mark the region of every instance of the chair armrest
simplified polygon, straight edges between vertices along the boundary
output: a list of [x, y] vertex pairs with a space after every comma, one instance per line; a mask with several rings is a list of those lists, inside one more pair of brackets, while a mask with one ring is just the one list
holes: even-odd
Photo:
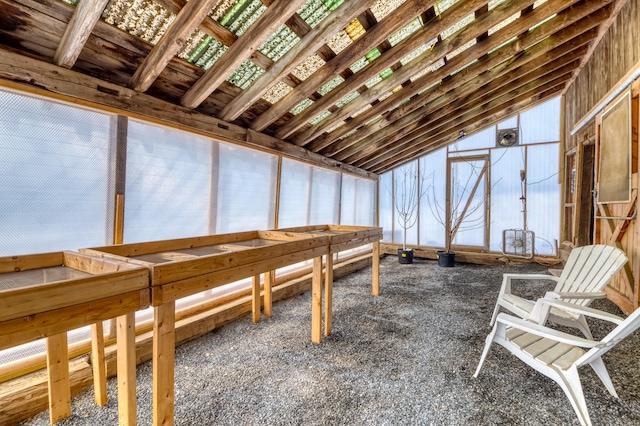
[[624, 319], [618, 316], [599, 310], [579, 305], [574, 304], [560, 300], [541, 298], [536, 303], [529, 319], [543, 325], [546, 321], [551, 307], [555, 307], [563, 310], [581, 315], [585, 315], [594, 318], [611, 322], [618, 325], [624, 321]]
[[502, 323], [508, 327], [512, 327], [535, 335], [555, 341], [560, 343], [564, 343], [585, 348], [591, 348], [596, 346], [602, 342], [599, 342], [583, 338], [560, 331], [543, 326], [530, 321], [515, 317], [504, 313], [500, 313], [497, 319], [497, 323]]
[[544, 298], [547, 299], [599, 299], [604, 298], [608, 295], [604, 292], [552, 292], [550, 291], [545, 294]]
[[544, 274], [527, 274], [505, 273], [503, 275], [503, 279], [501, 287], [499, 294], [499, 298], [504, 294], [511, 294], [511, 280], [549, 280], [554, 282], [558, 282], [559, 278], [552, 275]]

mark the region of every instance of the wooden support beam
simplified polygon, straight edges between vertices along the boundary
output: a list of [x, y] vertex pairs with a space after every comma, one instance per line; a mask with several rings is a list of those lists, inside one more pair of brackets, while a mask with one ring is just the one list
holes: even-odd
[[69, 371], [68, 348], [67, 333], [63, 332], [46, 338], [49, 403], [50, 424], [53, 424], [71, 415], [71, 405], [70, 386]]
[[130, 81], [129, 86], [133, 89], [137, 91], [145, 92], [151, 85], [183, 46], [189, 37], [212, 9], [220, 0], [190, 0], [180, 11], [173, 22], [135, 72]]
[[135, 312], [130, 312], [117, 318], [117, 358], [118, 380], [118, 418], [120, 426], [136, 425], [136, 367], [135, 322]]
[[261, 316], [261, 302], [260, 275], [256, 275], [252, 277], [252, 322], [256, 323], [260, 322]]
[[370, 0], [354, 0], [344, 3], [336, 9], [324, 20], [310, 32], [262, 75], [248, 88], [225, 107], [219, 116], [226, 121], [232, 121], [239, 117], [246, 109], [256, 101], [276, 82], [284, 77], [306, 58], [308, 52], [314, 52], [332, 38], [337, 32], [341, 30], [359, 14], [368, 7]]
[[77, 5], [61, 40], [54, 55], [53, 62], [61, 67], [70, 68], [74, 65], [87, 40], [105, 8], [109, 0], [96, 0], [92, 1], [82, 1]]
[[91, 329], [92, 339], [91, 360], [93, 373], [94, 393], [94, 398], [97, 405], [101, 406], [105, 405], [108, 401], [106, 382], [106, 366], [104, 356], [104, 332], [102, 321], [92, 324]]
[[324, 314], [325, 318], [324, 329], [324, 335], [327, 336], [331, 335], [332, 331], [332, 305], [333, 283], [333, 268], [334, 264], [333, 259], [333, 253], [328, 253], [325, 257], [326, 261], [325, 262], [324, 287]]
[[205, 73], [183, 96], [180, 102], [184, 107], [194, 108], [199, 105], [224, 82], [227, 77], [231, 74], [246, 60], [281, 26], [304, 4], [306, 0], [278, 0], [273, 3], [268, 8], [230, 48]]
[[372, 256], [372, 296], [379, 296], [380, 288], [379, 270], [380, 258], [380, 243], [381, 242], [377, 241], [373, 243]]
[[321, 343], [322, 337], [322, 285], [323, 281], [322, 276], [322, 256], [313, 258], [312, 287], [312, 323], [311, 328], [312, 342], [317, 343]]
[[264, 280], [264, 308], [263, 306], [264, 315], [269, 319], [272, 315], [272, 298], [273, 284], [275, 280], [275, 271], [269, 271], [263, 274]]
[[153, 381], [152, 388], [153, 426], [170, 426], [174, 424], [174, 409], [175, 399], [174, 392], [175, 350], [175, 302], [171, 301], [154, 308], [153, 349]]

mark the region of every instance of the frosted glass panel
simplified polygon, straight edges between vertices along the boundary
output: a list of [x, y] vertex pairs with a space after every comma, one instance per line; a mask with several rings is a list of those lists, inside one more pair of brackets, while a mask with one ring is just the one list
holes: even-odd
[[283, 158], [282, 163], [278, 226], [281, 228], [308, 225], [309, 221], [310, 188], [312, 168], [308, 165], [303, 163]]
[[338, 223], [338, 218], [340, 195], [340, 184], [341, 174], [317, 167], [313, 167], [311, 199], [310, 211], [309, 215], [310, 219], [310, 224], [331, 224]]
[[446, 213], [445, 209], [446, 193], [446, 147], [420, 158], [420, 163], [421, 171], [424, 174], [427, 187], [427, 191], [421, 200], [420, 213], [420, 245], [439, 247], [444, 247], [445, 243], [445, 235]]
[[342, 175], [341, 202], [340, 223], [346, 225], [354, 225], [356, 220], [356, 204], [357, 178], [349, 175]]
[[114, 196], [109, 193], [110, 183], [108, 173], [110, 116], [46, 100], [0, 91], [0, 256], [64, 250], [76, 250], [81, 247], [110, 244], [112, 240], [111, 231], [112, 215], [107, 202]]
[[517, 128], [518, 126], [518, 115], [509, 118], [498, 123], [497, 126], [498, 130], [503, 129], [513, 128]]
[[521, 200], [523, 188], [523, 184], [520, 177], [520, 171], [525, 170], [524, 159], [524, 147], [513, 147], [492, 150], [491, 157], [491, 181], [490, 230], [490, 251], [502, 252], [502, 237], [504, 229], [523, 229], [524, 223], [523, 204]]
[[560, 97], [556, 97], [533, 108], [520, 114], [521, 144], [527, 144], [559, 141], [560, 134]]
[[377, 187], [376, 182], [362, 179], [357, 179], [357, 189], [356, 208], [354, 225], [363, 226], [375, 226], [376, 206], [376, 189]]
[[230, 144], [220, 143], [219, 148], [217, 202], [216, 206], [217, 212], [216, 233], [228, 233], [259, 229], [269, 229], [274, 227], [277, 166], [278, 157]]
[[491, 148], [495, 147], [496, 130], [495, 126], [491, 126], [485, 129], [466, 136], [463, 138], [449, 145], [449, 150], [453, 151], [472, 150], [486, 148]]
[[557, 175], [559, 168], [558, 160], [559, 156], [559, 144], [548, 144], [528, 146], [527, 163], [527, 224], [529, 229], [535, 232], [535, 248], [537, 254], [548, 255], [556, 254], [555, 247], [559, 239], [560, 197], [560, 186]]
[[201, 137], [157, 126], [134, 121], [130, 121], [128, 135], [124, 238], [125, 243], [203, 235], [209, 234], [209, 210], [211, 187], [211, 151], [213, 142]]
[[383, 236], [382, 241], [389, 243], [392, 243], [393, 224], [394, 223], [393, 214], [393, 205], [391, 187], [392, 189], [392, 172], [388, 172], [380, 175], [379, 188], [379, 224], [383, 229]]
[[[485, 208], [486, 194], [485, 189], [486, 175], [480, 177], [485, 161], [460, 161], [451, 164], [451, 204], [452, 228], [462, 218], [457, 230], [453, 238], [452, 244], [460, 245], [479, 246], [483, 247], [485, 243]], [[479, 179], [480, 183], [474, 193], [471, 192]]]

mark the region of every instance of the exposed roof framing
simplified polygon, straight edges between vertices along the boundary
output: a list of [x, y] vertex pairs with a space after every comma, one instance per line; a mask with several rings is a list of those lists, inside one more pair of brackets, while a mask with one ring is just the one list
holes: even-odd
[[[453, 141], [461, 130], [469, 133], [565, 91], [625, 2], [619, 0], [173, 0], [0, 0], [0, 57], [13, 58], [11, 66], [0, 67], [0, 79], [36, 87], [169, 122], [203, 124], [208, 132], [315, 161], [369, 173], [381, 173]], [[40, 77], [33, 74], [38, 69], [44, 70]]]

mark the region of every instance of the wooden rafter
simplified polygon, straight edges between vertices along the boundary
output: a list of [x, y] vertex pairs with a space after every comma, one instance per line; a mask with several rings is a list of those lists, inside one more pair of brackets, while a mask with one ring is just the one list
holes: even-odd
[[261, 97], [275, 82], [280, 80], [308, 56], [309, 52], [314, 52], [344, 27], [369, 6], [372, 0], [352, 0], [341, 5], [327, 18], [314, 28], [299, 42], [275, 63], [248, 88], [226, 106], [222, 111], [220, 115], [223, 120], [232, 121], [242, 114], [247, 108]]
[[181, 100], [181, 104], [186, 107], [193, 108], [199, 105], [231, 74], [263, 44], [271, 35], [277, 29], [287, 21], [292, 14], [303, 5], [306, 0], [277, 0], [269, 7], [247, 31], [218, 60], [184, 95]]
[[75, 63], [95, 25], [98, 21], [108, 1], [109, 0], [97, 0], [92, 2], [86, 1], [80, 2], [74, 11], [73, 15], [57, 48], [53, 59], [54, 63], [65, 68], [71, 68]]

